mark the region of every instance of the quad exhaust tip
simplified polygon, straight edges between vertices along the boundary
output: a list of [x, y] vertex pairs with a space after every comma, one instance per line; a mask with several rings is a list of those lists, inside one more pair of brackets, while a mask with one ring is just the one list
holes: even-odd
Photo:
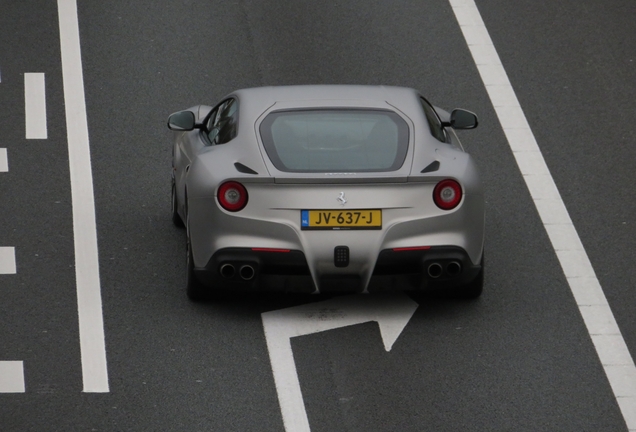
[[225, 278], [231, 278], [234, 276], [235, 272], [235, 267], [231, 264], [226, 264], [228, 263], [221, 265], [219, 272]]
[[428, 266], [428, 274], [431, 278], [435, 279], [440, 277], [442, 274], [443, 270], [442, 266], [438, 263], [433, 263]]
[[462, 270], [462, 266], [460, 262], [456, 261], [451, 261], [445, 265], [445, 269], [440, 263], [435, 262], [430, 264], [427, 270], [428, 274], [432, 279], [436, 279], [442, 276], [445, 270], [446, 276], [451, 277], [455, 277], [459, 275]]
[[240, 275], [243, 280], [250, 280], [254, 277], [255, 273], [255, 272], [254, 268], [250, 265], [244, 265], [240, 268], [239, 273]]
[[461, 272], [462, 268], [460, 263], [456, 261], [451, 261], [453, 262], [448, 263], [446, 267], [446, 271], [449, 276], [453, 277], [459, 275]]
[[[219, 272], [223, 278], [229, 279], [233, 278], [237, 273], [236, 269], [234, 264], [229, 263], [225, 263], [220, 266]], [[247, 265], [242, 265], [238, 271], [238, 275], [244, 280], [248, 281], [254, 278], [255, 274], [255, 270], [253, 266], [245, 264]]]

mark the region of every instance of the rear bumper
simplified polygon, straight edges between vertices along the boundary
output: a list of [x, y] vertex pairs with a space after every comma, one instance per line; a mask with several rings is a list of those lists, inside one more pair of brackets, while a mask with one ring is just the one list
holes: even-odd
[[316, 290], [303, 252], [295, 250], [285, 250], [264, 252], [250, 248], [226, 248], [218, 251], [213, 255], [204, 268], [195, 268], [194, 272], [197, 278], [205, 285], [213, 289], [239, 291], [274, 291], [312, 293]]
[[367, 284], [359, 274], [338, 271], [331, 274], [318, 275], [315, 282], [311, 274], [304, 252], [296, 250], [267, 250], [244, 248], [227, 248], [217, 251], [203, 268], [195, 268], [194, 273], [201, 282], [212, 289], [249, 292], [268, 291], [277, 291], [303, 293], [316, 293], [316, 283], [320, 292], [372, 292], [450, 288], [470, 283], [478, 274], [481, 269], [481, 264], [474, 265], [464, 249], [454, 246], [436, 246], [426, 249], [385, 249], [380, 252], [375, 267]]
[[444, 288], [451, 288], [467, 284], [476, 278], [482, 268], [481, 264], [474, 265], [464, 249], [454, 246], [438, 246], [423, 250], [402, 250], [384, 249], [380, 254], [367, 289], [370, 292], [392, 291], [396, 286], [403, 290], [422, 290]]

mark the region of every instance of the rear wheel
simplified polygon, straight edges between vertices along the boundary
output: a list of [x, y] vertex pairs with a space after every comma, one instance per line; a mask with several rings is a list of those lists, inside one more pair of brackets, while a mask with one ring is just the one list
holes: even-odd
[[481, 267], [480, 271], [474, 280], [469, 283], [458, 288], [456, 292], [457, 296], [464, 299], [474, 299], [479, 298], [483, 291], [484, 271], [484, 259], [482, 253]]
[[192, 252], [190, 242], [188, 237], [187, 245], [186, 268], [186, 293], [189, 299], [196, 302], [206, 300], [208, 296], [208, 289], [199, 281], [194, 273], [194, 265], [192, 257]]
[[176, 192], [176, 186], [174, 178], [172, 178], [171, 195], [171, 205], [172, 221], [175, 226], [180, 227], [184, 227], [183, 221], [177, 211], [178, 207], [178, 202]]

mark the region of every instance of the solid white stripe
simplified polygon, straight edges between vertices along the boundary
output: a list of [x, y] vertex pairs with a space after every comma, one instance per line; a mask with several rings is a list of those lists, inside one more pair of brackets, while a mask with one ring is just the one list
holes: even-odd
[[5, 148], [0, 148], [0, 172], [8, 172], [8, 160], [7, 149]]
[[452, 7], [514, 155], [555, 251], [607, 376], [629, 430], [636, 431], [636, 368], [587, 255], [529, 126], [479, 12], [473, 0], [449, 0]]
[[0, 274], [15, 274], [16, 272], [15, 247], [0, 247]]
[[93, 186], [82, 67], [76, 0], [58, 0], [58, 9], [65, 107], [71, 183], [75, 255], [75, 264], [78, 304], [79, 329], [84, 392], [109, 392], [100, 283]]
[[23, 361], [0, 361], [0, 393], [25, 393], [25, 385], [23, 367]]
[[45, 92], [45, 73], [24, 73], [24, 79], [25, 101], [25, 113], [26, 139], [47, 139], [46, 103]]

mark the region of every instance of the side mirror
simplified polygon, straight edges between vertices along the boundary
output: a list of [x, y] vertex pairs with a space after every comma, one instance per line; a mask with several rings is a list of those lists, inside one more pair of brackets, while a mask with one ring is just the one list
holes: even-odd
[[477, 116], [473, 113], [469, 111], [461, 109], [455, 109], [451, 112], [450, 119], [450, 126], [455, 129], [475, 129], [478, 125], [478, 121]]
[[170, 130], [177, 131], [192, 131], [195, 127], [195, 116], [193, 112], [189, 111], [181, 111], [173, 114], [169, 116], [168, 120], [167, 125]]

